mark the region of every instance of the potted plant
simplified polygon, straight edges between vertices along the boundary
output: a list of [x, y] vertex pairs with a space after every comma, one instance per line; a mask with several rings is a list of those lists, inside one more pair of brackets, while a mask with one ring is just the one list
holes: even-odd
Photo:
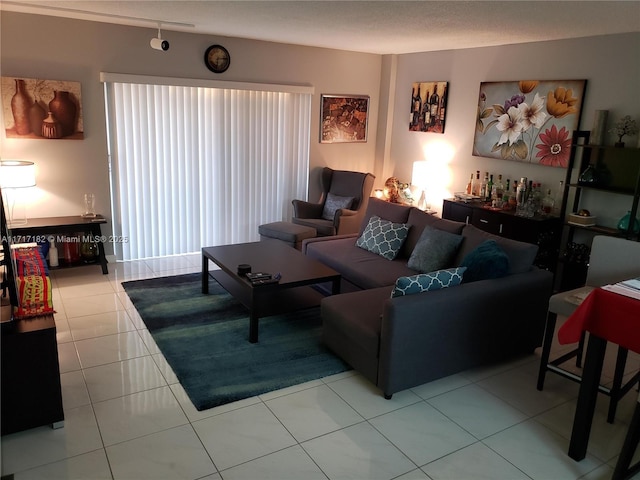
[[609, 132], [618, 135], [618, 142], [614, 143], [616, 147], [624, 147], [623, 137], [626, 135], [632, 136], [638, 134], [638, 127], [635, 120], [628, 115], [626, 115], [618, 121]]

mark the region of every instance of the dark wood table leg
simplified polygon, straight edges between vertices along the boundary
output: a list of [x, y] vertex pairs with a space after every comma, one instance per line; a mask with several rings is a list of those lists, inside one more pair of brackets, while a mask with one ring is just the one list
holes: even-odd
[[332, 295], [335, 295], [340, 293], [341, 282], [341, 278], [338, 278], [332, 281]]
[[598, 390], [607, 341], [604, 339], [590, 333], [588, 342], [585, 362], [574, 419], [568, 455], [575, 460], [579, 461], [585, 458], [587, 449], [598, 392]]
[[249, 342], [251, 343], [257, 343], [258, 341], [259, 318], [256, 311], [252, 307], [250, 314], [250, 319]]
[[209, 292], [208, 266], [209, 259], [202, 253], [202, 267], [201, 280], [202, 284], [201, 289], [203, 294], [208, 294]]
[[97, 244], [98, 252], [98, 256], [102, 271], [103, 274], [108, 274], [108, 269], [106, 257], [104, 247], [104, 245], [102, 241], [98, 241]]

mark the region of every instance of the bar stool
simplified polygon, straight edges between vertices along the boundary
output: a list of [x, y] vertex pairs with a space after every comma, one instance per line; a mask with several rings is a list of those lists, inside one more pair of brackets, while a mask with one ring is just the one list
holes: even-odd
[[633, 465], [631, 463], [634, 454], [638, 446], [640, 438], [640, 397], [639, 395], [629, 427], [628, 431], [612, 476], [612, 480], [625, 480], [629, 479], [636, 474], [640, 472], [640, 460]]
[[[538, 391], [543, 389], [546, 372], [549, 371], [579, 383], [583, 379], [578, 375], [561, 368], [562, 364], [576, 357], [576, 365], [580, 368], [584, 345], [584, 334], [575, 349], [553, 360], [549, 359], [558, 315], [570, 316], [577, 307], [594, 288], [640, 276], [640, 243], [615, 237], [599, 235], [593, 238], [590, 259], [585, 286], [565, 292], [561, 292], [550, 297], [537, 384]], [[622, 347], [618, 347], [613, 383], [611, 389], [600, 384], [599, 391], [610, 397], [607, 421], [613, 423], [618, 402], [640, 379], [640, 372], [636, 373], [627, 383], [623, 384], [624, 371], [629, 350]]]

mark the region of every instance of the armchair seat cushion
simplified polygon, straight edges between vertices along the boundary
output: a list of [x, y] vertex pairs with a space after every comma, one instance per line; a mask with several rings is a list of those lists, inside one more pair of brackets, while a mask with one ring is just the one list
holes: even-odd
[[318, 236], [331, 236], [336, 235], [336, 230], [334, 226], [333, 221], [327, 220], [320, 218], [293, 218], [292, 221], [295, 224], [308, 227], [314, 228], [316, 231]]

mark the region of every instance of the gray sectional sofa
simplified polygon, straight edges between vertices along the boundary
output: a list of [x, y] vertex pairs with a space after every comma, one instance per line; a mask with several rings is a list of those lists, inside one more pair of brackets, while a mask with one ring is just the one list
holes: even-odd
[[[358, 234], [306, 239], [302, 246], [303, 253], [328, 265], [342, 274], [342, 293], [322, 299], [323, 339], [329, 348], [382, 390], [386, 398], [390, 398], [393, 393], [471, 368], [533, 351], [542, 341], [548, 302], [552, 288], [552, 274], [533, 265], [538, 246], [491, 235], [467, 224], [440, 219], [409, 206], [394, 204], [371, 198]], [[426, 226], [462, 236], [462, 242], [449, 260], [447, 267], [458, 266], [478, 253], [473, 251], [487, 240], [493, 240], [508, 257], [508, 269], [493, 278], [467, 282], [445, 288], [391, 298], [398, 277], [411, 277], [421, 273], [406, 266]], [[355, 245], [373, 216], [399, 224], [410, 225], [408, 234], [397, 257], [391, 260]]]

